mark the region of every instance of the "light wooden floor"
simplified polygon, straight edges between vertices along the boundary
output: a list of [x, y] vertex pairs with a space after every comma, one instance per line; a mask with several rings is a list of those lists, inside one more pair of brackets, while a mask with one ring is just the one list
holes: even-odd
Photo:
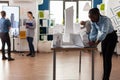
[[[52, 69], [53, 71], [52, 65], [53, 67], [52, 60], [52, 53], [37, 53], [37, 56], [33, 58], [25, 56], [20, 56], [19, 53], [13, 53], [12, 56], [17, 60], [9, 62], [7, 60], [5, 61], [0, 60], [0, 80], [52, 80], [52, 73], [53, 75]], [[57, 55], [57, 80], [91, 80], [91, 56], [89, 52], [84, 52], [82, 55], [82, 71], [79, 75], [78, 68], [79, 56], [79, 52], [58, 52]], [[114, 56], [113, 59], [113, 66], [111, 75], [110, 80], [120, 80], [120, 56], [118, 57]], [[103, 80], [101, 79], [102, 77], [102, 58], [98, 52], [95, 55], [95, 80]], [[0, 52], [0, 58], [2, 57]]]

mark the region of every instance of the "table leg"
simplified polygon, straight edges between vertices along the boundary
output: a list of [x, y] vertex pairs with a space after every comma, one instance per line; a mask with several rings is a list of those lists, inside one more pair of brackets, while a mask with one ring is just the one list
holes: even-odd
[[81, 71], [81, 52], [80, 50], [79, 61], [79, 74]]
[[56, 52], [57, 51], [53, 50], [53, 80], [56, 80]]
[[94, 50], [92, 50], [92, 80], [94, 80]]

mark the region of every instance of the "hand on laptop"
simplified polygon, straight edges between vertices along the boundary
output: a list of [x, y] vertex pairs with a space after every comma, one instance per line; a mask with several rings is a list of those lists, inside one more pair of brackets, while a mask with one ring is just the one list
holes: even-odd
[[89, 43], [90, 47], [97, 47], [98, 44], [93, 41], [90, 41]]

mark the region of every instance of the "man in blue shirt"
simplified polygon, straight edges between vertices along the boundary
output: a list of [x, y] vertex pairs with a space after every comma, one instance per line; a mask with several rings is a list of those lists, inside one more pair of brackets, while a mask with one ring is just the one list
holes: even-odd
[[100, 13], [98, 8], [94, 8], [90, 9], [89, 13], [89, 17], [92, 23], [91, 24], [91, 30], [89, 38], [90, 38], [90, 45], [93, 46], [97, 46], [101, 41], [102, 43], [101, 48], [102, 46], [103, 60], [103, 65], [104, 69], [103, 76], [103, 80], [109, 80], [110, 75], [112, 66], [112, 57], [117, 41], [117, 36], [116, 32], [115, 32], [111, 21], [110, 18], [106, 17], [107, 16], [102, 16]]
[[[6, 17], [6, 12], [5, 11], [1, 11], [1, 16], [2, 18], [0, 20], [0, 36], [2, 44], [2, 60], [4, 60], [8, 59], [9, 60], [7, 61], [12, 61], [15, 59], [11, 58], [11, 46], [9, 34], [9, 30], [11, 26], [11, 24], [9, 20], [4, 18]], [[8, 49], [8, 58], [5, 56], [5, 43], [7, 43]]]

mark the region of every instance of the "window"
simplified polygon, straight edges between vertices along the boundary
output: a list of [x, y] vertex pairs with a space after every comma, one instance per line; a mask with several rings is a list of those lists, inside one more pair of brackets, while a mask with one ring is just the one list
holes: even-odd
[[50, 18], [54, 20], [55, 20], [55, 24], [62, 24], [63, 22], [63, 1], [50, 1]]
[[87, 8], [91, 8], [92, 5], [91, 4], [92, 0], [51, 0], [50, 3], [50, 18], [55, 20], [55, 24], [62, 24], [64, 20], [64, 9], [68, 8], [69, 7], [73, 6], [74, 10], [74, 17], [72, 18], [75, 20], [73, 20], [75, 24], [77, 21], [85, 20], [88, 20], [89, 19], [88, 16], [88, 11], [90, 10], [84, 10], [85, 5], [88, 5]]
[[[0, 1], [0, 13], [2, 10], [3, 5], [4, 6], [8, 6], [8, 2], [6, 1]], [[1, 15], [0, 17], [1, 19]]]
[[[88, 12], [91, 7], [91, 1], [79, 1], [79, 14], [78, 12], [79, 17], [79, 21], [84, 20], [89, 20], [88, 16]], [[86, 8], [87, 8], [87, 9], [86, 10]]]
[[78, 16], [76, 16], [77, 4], [76, 2], [72, 2], [68, 1], [70, 2], [65, 2], [65, 9], [69, 8], [69, 7], [73, 6], [74, 13], [72, 14], [74, 14], [73, 19], [74, 24], [76, 21], [76, 17]]

